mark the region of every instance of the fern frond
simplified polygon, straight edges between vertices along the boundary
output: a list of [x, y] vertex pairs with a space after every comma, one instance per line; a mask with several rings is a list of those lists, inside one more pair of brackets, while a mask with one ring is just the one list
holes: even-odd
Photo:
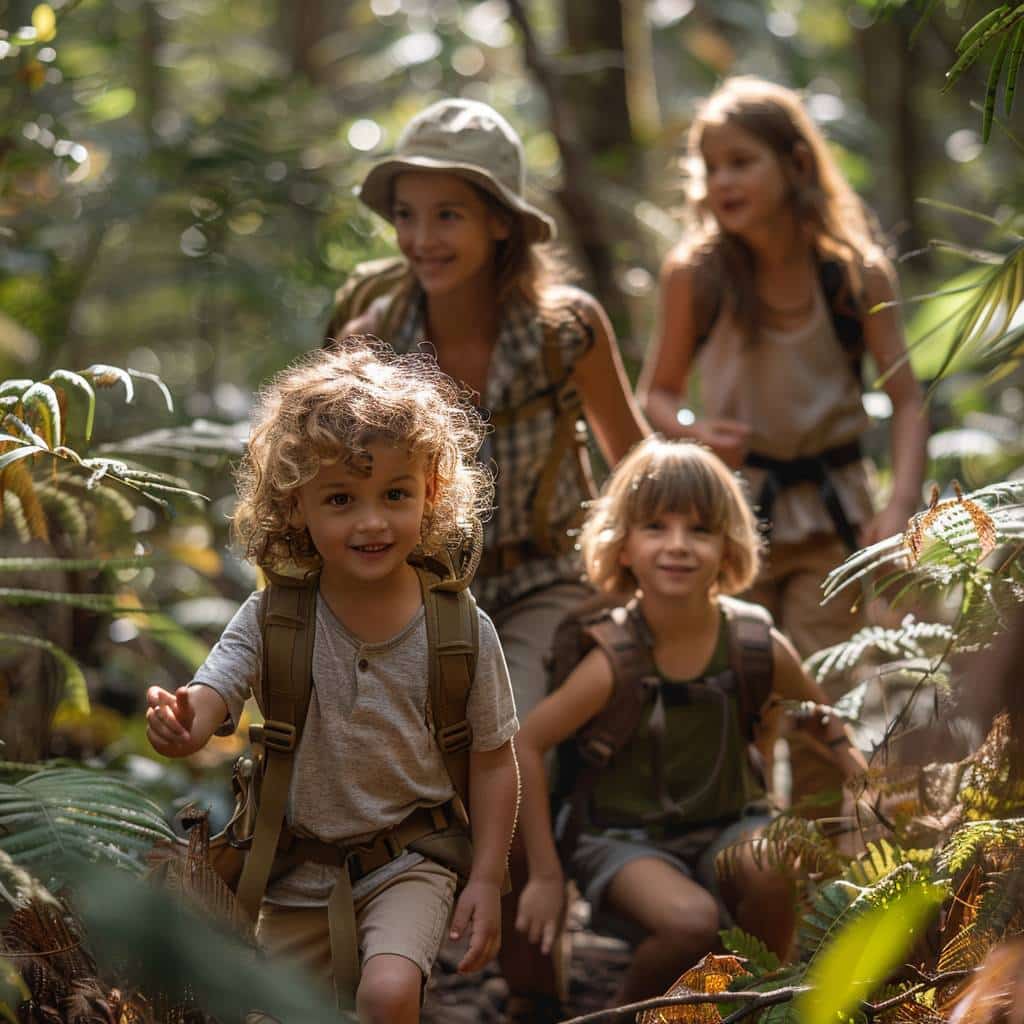
[[865, 854], [848, 864], [843, 876], [857, 886], [865, 887], [875, 884], [907, 860], [901, 849], [895, 848], [885, 839], [881, 839], [877, 842], [867, 842]]
[[0, 632], [0, 647], [32, 647], [42, 649], [53, 657], [61, 671], [63, 692], [62, 703], [80, 712], [88, 714], [91, 706], [85, 678], [80, 667], [73, 657], [62, 648], [48, 640], [23, 633], [15, 634]]
[[718, 932], [724, 949], [745, 959], [747, 968], [761, 974], [778, 970], [781, 964], [777, 955], [766, 947], [762, 940], [738, 927]]
[[815, 820], [783, 813], [771, 821], [759, 837], [745, 838], [721, 850], [716, 857], [715, 868], [721, 877], [728, 878], [734, 876], [743, 850], [749, 850], [756, 865], [761, 869], [791, 870], [799, 863], [801, 870], [815, 873], [836, 874], [840, 869], [840, 861], [833, 845], [823, 834], [819, 825]]
[[[141, 874], [145, 855], [157, 840], [173, 840], [174, 833], [164, 820], [159, 807], [134, 786], [113, 773], [56, 766], [48, 766], [12, 784], [0, 784], [0, 850], [7, 852], [17, 864], [37, 872], [61, 874], [63, 862], [81, 860], [103, 862]], [[0, 761], [0, 774], [5, 765]]]
[[947, 624], [917, 621], [912, 615], [907, 615], [898, 628], [864, 627], [846, 642], [829, 647], [815, 653], [804, 664], [819, 682], [848, 673], [854, 667], [870, 652], [888, 655], [893, 659], [906, 658], [928, 658], [940, 655], [953, 638], [953, 630]]
[[937, 873], [945, 877], [951, 877], [957, 874], [975, 858], [984, 853], [990, 855], [994, 852], [1018, 849], [1024, 842], [1024, 819], [974, 821], [966, 823], [953, 834], [939, 853], [936, 860]]

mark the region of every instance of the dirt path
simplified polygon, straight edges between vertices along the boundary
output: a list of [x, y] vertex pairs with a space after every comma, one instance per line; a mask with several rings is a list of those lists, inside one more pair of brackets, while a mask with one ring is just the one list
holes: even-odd
[[[458, 975], [454, 970], [463, 948], [448, 944], [443, 948], [429, 983], [421, 1020], [425, 1024], [500, 1024], [508, 989], [496, 966], [490, 964], [483, 972], [466, 977]], [[596, 934], [585, 927], [583, 914], [571, 912], [569, 922], [572, 949], [569, 996], [565, 1010], [568, 1018], [608, 1006], [628, 961], [628, 947], [616, 939]]]

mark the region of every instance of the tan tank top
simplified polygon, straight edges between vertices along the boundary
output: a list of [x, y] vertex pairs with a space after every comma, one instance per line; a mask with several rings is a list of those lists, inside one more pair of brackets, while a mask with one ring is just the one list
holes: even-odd
[[[825, 297], [816, 282], [812, 312], [805, 324], [783, 330], [762, 326], [757, 344], [750, 344], [736, 325], [730, 310], [723, 310], [695, 361], [699, 383], [699, 407], [705, 417], [737, 419], [751, 427], [750, 450], [781, 460], [814, 455], [859, 438], [870, 423], [861, 403], [861, 389], [832, 324]], [[772, 540], [777, 543], [793, 543], [819, 532], [836, 532], [814, 483], [804, 483], [780, 490], [774, 502]], [[864, 523], [873, 513], [867, 468], [863, 460], [832, 471], [832, 479], [850, 523]], [[755, 500], [764, 481], [765, 471], [746, 467], [741, 471]]]

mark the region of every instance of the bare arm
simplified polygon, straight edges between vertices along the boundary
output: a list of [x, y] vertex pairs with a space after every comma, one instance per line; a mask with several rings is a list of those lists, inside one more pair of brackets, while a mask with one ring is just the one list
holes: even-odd
[[648, 353], [638, 386], [638, 397], [654, 428], [668, 438], [688, 438], [707, 445], [732, 468], [738, 468], [745, 458], [750, 431], [746, 424], [726, 419], [704, 419], [688, 425], [681, 424], [677, 418], [681, 397], [686, 393], [696, 348], [697, 332], [694, 312], [693, 271], [683, 255], [674, 251], [666, 257], [661, 270], [659, 285], [659, 310], [655, 341]]
[[[790, 641], [773, 628], [774, 696], [780, 699], [802, 701], [827, 706], [830, 702], [819, 684], [808, 675]], [[798, 723], [797, 727], [808, 732], [830, 749], [838, 767], [847, 779], [868, 771], [868, 767], [863, 755], [855, 746], [847, 726], [836, 715], [812, 715]]]
[[506, 868], [508, 850], [514, 826], [519, 789], [518, 772], [513, 748], [510, 740], [492, 751], [470, 751], [469, 762], [470, 788], [470, 817], [473, 840], [473, 861], [470, 876], [453, 913], [451, 937], [458, 940], [469, 927], [471, 936], [470, 944], [458, 968], [463, 973], [479, 970], [496, 954], [500, 945], [500, 894]]
[[588, 422], [592, 427], [601, 452], [612, 467], [639, 441], [650, 433], [650, 428], [633, 396], [611, 325], [603, 308], [592, 296], [574, 290], [574, 303], [593, 333], [594, 344], [577, 364], [576, 377]]
[[[865, 528], [860, 542], [866, 545], [905, 530], [908, 518], [920, 507], [928, 427], [921, 389], [908, 361], [899, 307], [891, 307], [866, 316], [864, 324], [865, 344], [882, 376], [891, 371], [882, 384], [893, 405], [890, 433], [893, 476], [893, 487], [888, 505]], [[865, 268], [865, 296], [868, 310], [879, 303], [894, 301], [897, 295], [895, 272], [887, 260]]]
[[203, 748], [218, 727], [223, 725], [229, 710], [222, 697], [209, 686], [193, 684], [178, 689], [173, 693], [156, 686], [147, 689], [147, 736], [155, 751], [167, 757], [185, 757]]
[[547, 778], [544, 767], [544, 753], [572, 735], [606, 704], [611, 694], [613, 680], [611, 667], [604, 655], [596, 650], [589, 653], [561, 686], [530, 713], [516, 740], [523, 786], [523, 797], [520, 822], [526, 847], [531, 878], [520, 898], [516, 926], [546, 952], [550, 949], [561, 913], [563, 898], [563, 875], [551, 828]]

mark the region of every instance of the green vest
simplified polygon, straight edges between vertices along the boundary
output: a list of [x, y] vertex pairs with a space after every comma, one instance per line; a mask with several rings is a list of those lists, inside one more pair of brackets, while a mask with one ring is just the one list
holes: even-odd
[[735, 672], [729, 667], [729, 623], [723, 610], [717, 646], [702, 675], [692, 680], [671, 680], [659, 674], [659, 684], [646, 700], [638, 727], [598, 779], [589, 800], [587, 831], [615, 828], [643, 828], [653, 838], [661, 838], [702, 825], [738, 817], [749, 803], [764, 796], [764, 788], [751, 764], [739, 714]]

